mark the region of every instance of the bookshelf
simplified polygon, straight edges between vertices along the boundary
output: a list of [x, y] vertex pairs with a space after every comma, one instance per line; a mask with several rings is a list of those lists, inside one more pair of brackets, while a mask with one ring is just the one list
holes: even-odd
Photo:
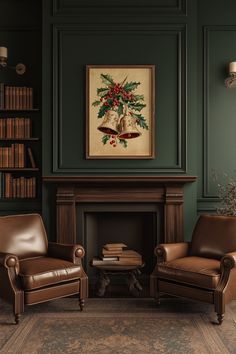
[[36, 201], [39, 199], [40, 189], [39, 184], [40, 172], [39, 145], [41, 140], [37, 134], [39, 126], [38, 119], [39, 109], [34, 107], [34, 91], [32, 87], [6, 85], [0, 82], [0, 203], [12, 201], [22, 201], [26, 202], [31, 201]]

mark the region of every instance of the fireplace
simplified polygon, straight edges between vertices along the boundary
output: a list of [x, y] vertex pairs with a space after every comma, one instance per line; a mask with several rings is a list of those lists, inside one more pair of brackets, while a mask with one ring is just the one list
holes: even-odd
[[197, 177], [187, 176], [165, 176], [134, 177], [130, 176], [124, 177], [107, 176], [87, 177], [51, 177], [44, 177], [44, 182], [56, 184], [57, 234], [57, 241], [64, 243], [80, 243], [84, 246], [86, 253], [84, 261], [84, 266], [91, 282], [93, 282], [94, 272], [89, 265], [90, 260], [99, 253], [103, 244], [113, 242], [123, 242], [143, 255], [146, 265], [145, 274], [150, 275], [155, 262], [153, 251], [156, 244], [160, 242], [179, 242], [183, 240], [183, 202], [184, 184], [195, 181]]
[[84, 245], [86, 252], [84, 259], [84, 268], [89, 278], [90, 287], [93, 288], [97, 278], [96, 270], [89, 264], [94, 256], [101, 256], [102, 246], [108, 243], [122, 243], [126, 244], [128, 248], [136, 251], [142, 255], [145, 266], [142, 270], [143, 278], [143, 282], [147, 285], [149, 276], [154, 268], [155, 260], [153, 250], [160, 239], [161, 231], [161, 209], [158, 205], [151, 203], [141, 203], [137, 204], [129, 203], [109, 203], [101, 204], [87, 203], [82, 203], [77, 206], [77, 242]]

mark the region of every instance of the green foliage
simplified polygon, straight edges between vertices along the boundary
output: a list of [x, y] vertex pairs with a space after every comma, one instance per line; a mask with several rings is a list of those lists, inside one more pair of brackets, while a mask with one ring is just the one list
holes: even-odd
[[126, 140], [124, 139], [119, 139], [119, 143], [122, 145], [123, 145], [124, 148], [127, 148], [128, 144]]
[[123, 89], [127, 92], [130, 92], [136, 89], [140, 84], [140, 82], [128, 82], [124, 85]]
[[102, 141], [104, 145], [109, 141], [111, 136], [109, 135], [103, 135], [102, 140]]
[[117, 111], [119, 116], [123, 114], [123, 105], [121, 102], [118, 107], [118, 110]]
[[138, 114], [132, 113], [132, 116], [137, 119], [136, 120], [137, 125], [138, 125], [142, 128], [148, 130], [149, 128], [146, 122], [146, 119], [140, 114]]
[[128, 104], [129, 108], [134, 109], [132, 110], [138, 111], [140, 112], [145, 106], [146, 108], [146, 104], [144, 104], [136, 102], [137, 103], [130, 103]]
[[106, 106], [102, 105], [99, 110], [98, 114], [98, 118], [102, 118], [105, 114], [110, 108], [110, 106]]
[[107, 88], [98, 88], [97, 91], [97, 95], [102, 98], [106, 96], [109, 91], [109, 89]]
[[144, 95], [133, 95], [134, 100], [137, 101], [143, 101], [144, 99]]
[[99, 101], [94, 101], [92, 104], [92, 106], [96, 107], [96, 106], [100, 105], [101, 101], [100, 103], [100, 99]]
[[103, 83], [108, 86], [114, 86], [115, 84], [112, 78], [109, 74], [101, 74], [101, 78]]

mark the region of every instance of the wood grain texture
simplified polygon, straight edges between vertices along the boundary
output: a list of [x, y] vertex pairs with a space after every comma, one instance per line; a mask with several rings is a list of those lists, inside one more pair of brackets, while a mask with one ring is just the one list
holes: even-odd
[[183, 241], [184, 237], [183, 232], [183, 214], [184, 192], [183, 188], [185, 183], [194, 182], [197, 178], [194, 176], [149, 176], [148, 177], [140, 176], [135, 177], [131, 176], [98, 176], [94, 177], [68, 176], [49, 176], [43, 178], [44, 182], [55, 183], [57, 187], [56, 199], [57, 209], [57, 241], [65, 243], [76, 243], [76, 206], [80, 203], [118, 203], [131, 203], [135, 204], [146, 203], [154, 203], [162, 206], [163, 212], [163, 235], [161, 235], [164, 242], [178, 242]]

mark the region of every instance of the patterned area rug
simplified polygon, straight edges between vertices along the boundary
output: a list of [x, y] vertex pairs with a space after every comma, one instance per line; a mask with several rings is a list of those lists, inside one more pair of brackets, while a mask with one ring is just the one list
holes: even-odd
[[236, 302], [227, 307], [227, 315], [221, 327], [213, 324], [214, 315], [212, 306], [179, 299], [163, 299], [159, 308], [152, 299], [89, 299], [86, 304], [84, 312], [80, 313], [78, 309], [78, 301], [74, 298], [69, 298], [31, 307], [27, 307], [20, 324], [16, 326], [11, 324], [13, 319], [8, 305], [1, 303], [0, 328], [0, 341], [1, 353], [22, 353], [26, 354], [43, 353], [51, 354], [58, 353], [69, 354], [73, 353], [88, 354], [177, 354], [217, 354], [236, 353]]

